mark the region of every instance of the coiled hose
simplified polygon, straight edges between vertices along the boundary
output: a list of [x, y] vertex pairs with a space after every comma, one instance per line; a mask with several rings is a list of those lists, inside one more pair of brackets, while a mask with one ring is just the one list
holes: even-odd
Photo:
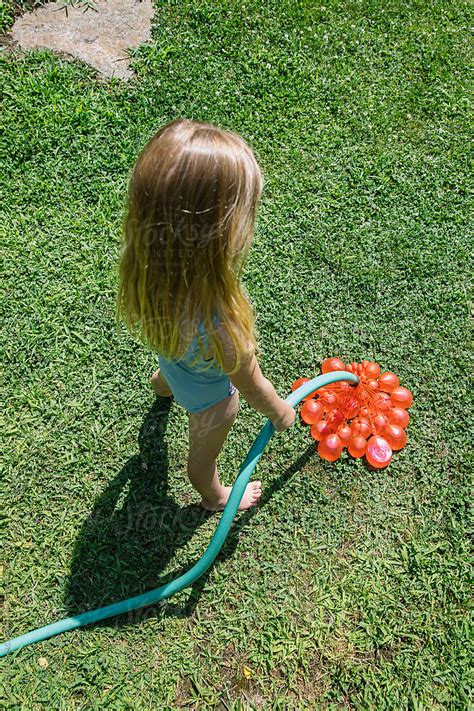
[[[134, 597], [52, 623], [0, 644], [0, 656], [4, 656], [25, 646], [42, 641], [70, 630], [151, 605], [169, 597], [189, 586], [205, 573], [212, 564], [220, 551], [228, 534], [249, 480], [267, 444], [275, 430], [270, 420], [267, 420], [257, 437], [241, 467], [213, 537], [203, 555], [192, 568], [176, 579], [158, 588]], [[304, 383], [286, 398], [287, 403], [294, 406], [310, 393], [329, 384], [345, 380], [357, 385], [360, 378], [344, 370], [320, 375]]]

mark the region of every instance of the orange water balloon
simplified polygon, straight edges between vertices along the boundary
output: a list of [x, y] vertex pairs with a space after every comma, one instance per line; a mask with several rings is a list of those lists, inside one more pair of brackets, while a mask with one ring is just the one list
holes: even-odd
[[355, 458], [361, 457], [365, 454], [366, 450], [367, 442], [365, 438], [360, 435], [355, 435], [350, 439], [348, 446], [348, 451], [351, 456]]
[[401, 449], [405, 446], [407, 440], [407, 436], [405, 430], [401, 427], [397, 425], [393, 424], [388, 424], [384, 432], [384, 437], [392, 449], [392, 450], [397, 451]]
[[390, 463], [392, 456], [392, 450], [385, 438], [374, 434], [367, 443], [366, 454], [367, 461], [375, 468], [385, 468]]
[[[300, 387], [302, 385], [307, 382], [309, 382], [310, 379], [306, 377], [302, 377], [294, 381], [291, 387], [291, 390], [294, 391]], [[318, 393], [318, 391], [314, 391], [302, 399], [305, 401], [309, 400], [315, 397]]]
[[410, 420], [410, 416], [408, 412], [404, 409], [400, 407], [394, 407], [388, 411], [387, 416], [389, 423], [397, 425], [403, 428], [406, 428]]
[[370, 424], [368, 420], [364, 418], [356, 418], [351, 422], [351, 427], [354, 435], [359, 435], [367, 439], [371, 434], [371, 428]]
[[342, 450], [342, 444], [341, 440], [337, 434], [330, 434], [321, 440], [318, 446], [318, 454], [324, 459], [328, 461], [332, 462], [338, 459], [341, 454]]
[[380, 373], [380, 367], [377, 363], [373, 362], [370, 362], [365, 366], [364, 371], [364, 375], [369, 379], [374, 379], [378, 377]]
[[306, 377], [301, 377], [296, 380], [292, 383], [291, 390], [294, 391], [307, 381], [308, 383], [310, 379]]
[[382, 435], [387, 425], [387, 419], [382, 414], [378, 414], [373, 418], [372, 423], [372, 434], [377, 435]]
[[345, 447], [347, 446], [352, 437], [352, 432], [351, 428], [347, 424], [343, 424], [338, 428], [337, 433], [342, 443], [342, 446]]
[[320, 420], [312, 425], [310, 431], [312, 438], [316, 440], [316, 441], [320, 441], [327, 433], [328, 428], [326, 420]]
[[334, 410], [327, 414], [327, 422], [333, 427], [337, 427], [342, 424], [345, 418], [344, 417], [343, 413], [338, 410]]
[[398, 376], [392, 372], [388, 371], [381, 374], [378, 379], [379, 387], [382, 390], [390, 394], [394, 388], [399, 386], [400, 382]]
[[410, 407], [413, 402], [413, 396], [411, 392], [408, 388], [402, 386], [398, 386], [392, 390], [391, 395], [391, 399], [394, 406], [399, 407], [406, 409]]
[[308, 424], [314, 424], [320, 420], [324, 413], [324, 408], [322, 404], [317, 400], [311, 399], [303, 403], [301, 410], [301, 417], [304, 422]]
[[326, 411], [330, 411], [336, 409], [337, 405], [337, 397], [335, 393], [326, 391], [321, 397], [320, 399]]
[[375, 397], [375, 405], [377, 409], [384, 413], [390, 410], [392, 406], [392, 402], [389, 394], [385, 392], [378, 392]]
[[342, 360], [336, 357], [328, 358], [322, 363], [321, 369], [323, 374], [335, 371], [341, 371], [345, 370], [345, 365]]

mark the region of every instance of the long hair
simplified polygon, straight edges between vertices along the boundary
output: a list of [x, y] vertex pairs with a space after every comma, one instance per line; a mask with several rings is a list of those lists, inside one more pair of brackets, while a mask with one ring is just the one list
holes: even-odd
[[[255, 329], [255, 313], [241, 278], [253, 237], [257, 207], [262, 187], [262, 176], [253, 152], [239, 135], [207, 123], [181, 119], [167, 124], [151, 138], [138, 158], [129, 181], [126, 214], [123, 226], [123, 241], [119, 269], [120, 278], [116, 306], [117, 323], [123, 318], [132, 333], [139, 326], [139, 337], [168, 358], [181, 358], [196, 333], [197, 323], [202, 322], [208, 333], [214, 360], [222, 368], [223, 346], [213, 328], [213, 318], [216, 314], [234, 346], [236, 359], [232, 374], [238, 370], [243, 355], [258, 348]], [[199, 350], [195, 360], [203, 354], [203, 342], [199, 339]]]

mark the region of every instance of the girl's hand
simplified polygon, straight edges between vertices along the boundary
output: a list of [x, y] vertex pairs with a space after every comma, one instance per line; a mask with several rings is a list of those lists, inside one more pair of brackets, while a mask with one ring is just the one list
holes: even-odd
[[281, 432], [287, 429], [292, 425], [294, 421], [296, 416], [296, 412], [294, 408], [283, 400], [281, 400], [282, 405], [280, 414], [276, 418], [272, 419], [272, 423], [274, 427], [276, 432]]

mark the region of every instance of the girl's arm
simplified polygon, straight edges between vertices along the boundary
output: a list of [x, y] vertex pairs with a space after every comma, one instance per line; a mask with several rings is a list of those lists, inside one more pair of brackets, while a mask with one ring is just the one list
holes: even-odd
[[[296, 414], [294, 408], [279, 397], [270, 381], [263, 376], [255, 354], [251, 353], [244, 357], [239, 369], [235, 374], [229, 375], [231, 381], [250, 406], [270, 419], [277, 432], [287, 429], [294, 421]], [[230, 372], [235, 365], [235, 349], [232, 342], [221, 326], [217, 329], [224, 351], [224, 372]]]

